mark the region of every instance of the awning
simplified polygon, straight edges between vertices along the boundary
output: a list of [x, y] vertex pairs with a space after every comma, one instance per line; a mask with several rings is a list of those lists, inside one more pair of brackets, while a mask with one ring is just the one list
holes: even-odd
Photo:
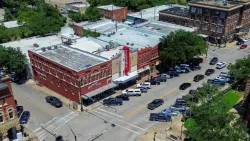
[[125, 83], [129, 81], [137, 78], [138, 77], [138, 73], [139, 72], [135, 71], [131, 73], [129, 73], [129, 74], [118, 78], [112, 81], [117, 84], [121, 83]]
[[92, 97], [101, 93], [112, 88], [116, 87], [118, 85], [112, 82], [111, 83], [107, 85], [97, 89], [84, 95], [82, 95], [82, 98], [87, 99], [90, 97]]

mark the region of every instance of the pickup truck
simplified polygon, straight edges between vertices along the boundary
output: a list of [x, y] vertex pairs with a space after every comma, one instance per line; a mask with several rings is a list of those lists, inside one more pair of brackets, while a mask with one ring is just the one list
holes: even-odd
[[120, 98], [107, 98], [109, 99], [104, 99], [103, 101], [103, 105], [109, 105], [107, 106], [116, 105], [122, 105], [123, 104], [123, 100]]
[[150, 115], [149, 120], [152, 121], [162, 121], [167, 122], [172, 120], [170, 115], [167, 115], [163, 113], [150, 113]]

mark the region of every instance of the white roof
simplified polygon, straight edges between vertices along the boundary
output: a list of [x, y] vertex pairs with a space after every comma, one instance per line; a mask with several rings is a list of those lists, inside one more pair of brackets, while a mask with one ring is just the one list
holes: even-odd
[[118, 6], [112, 5], [103, 5], [105, 6], [100, 6], [97, 8], [108, 10], [115, 10], [123, 8]]
[[118, 47], [111, 49], [107, 51], [104, 51], [100, 52], [100, 56], [110, 59], [116, 55], [120, 53], [120, 48], [121, 50], [123, 46], [119, 46], [121, 47]]
[[8, 22], [3, 22], [3, 25], [7, 28], [14, 28], [22, 26], [18, 24], [17, 21], [10, 21]]
[[138, 72], [137, 71], [133, 71], [135, 72], [132, 72], [127, 75], [125, 75], [114, 80], [113, 79], [114, 83], [124, 83], [129, 81], [137, 77], [138, 76]]
[[71, 46], [71, 47], [79, 49], [85, 51], [92, 53], [96, 51], [98, 51], [98, 49], [103, 49], [103, 47], [97, 43], [93, 41], [92, 40], [85, 37], [83, 38], [81, 38], [76, 40], [76, 44], [69, 45]]
[[60, 36], [57, 36], [53, 35], [55, 36], [39, 37], [29, 37], [31, 38], [22, 39], [19, 41], [14, 41], [1, 44], [2, 45], [8, 47], [13, 47], [15, 48], [20, 47], [20, 50], [24, 53], [25, 53], [29, 61], [28, 50], [34, 49], [35, 47], [33, 46], [35, 43], [39, 45], [39, 47], [46, 47], [52, 45], [61, 44], [61, 40]]

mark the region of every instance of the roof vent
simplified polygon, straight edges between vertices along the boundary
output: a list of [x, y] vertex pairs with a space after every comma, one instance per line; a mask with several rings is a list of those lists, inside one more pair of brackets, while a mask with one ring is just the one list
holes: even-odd
[[127, 42], [127, 45], [129, 45], [129, 42]]
[[131, 43], [131, 46], [134, 46], [134, 43]]

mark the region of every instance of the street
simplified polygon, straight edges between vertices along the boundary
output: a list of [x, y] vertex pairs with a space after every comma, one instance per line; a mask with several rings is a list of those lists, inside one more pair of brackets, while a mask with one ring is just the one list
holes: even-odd
[[[236, 59], [243, 58], [249, 54], [250, 49], [238, 50], [238, 47], [229, 47], [231, 48], [213, 49], [209, 49], [208, 56], [201, 65], [202, 69], [198, 71], [193, 71], [186, 74], [182, 74], [178, 77], [170, 79], [166, 82], [162, 82], [161, 85], [152, 86], [148, 93], [144, 93], [139, 97], [131, 97], [129, 101], [125, 101], [122, 106], [113, 106], [116, 111], [110, 108], [102, 106], [91, 111], [78, 114], [73, 112], [65, 106], [61, 108], [56, 108], [47, 103], [44, 99], [45, 95], [34, 91], [26, 85], [19, 85], [13, 84], [14, 95], [17, 100], [19, 105], [23, 105], [25, 110], [29, 110], [31, 113], [31, 118], [27, 126], [27, 127], [31, 129], [38, 135], [40, 140], [52, 141], [55, 137], [47, 133], [40, 128], [40, 123], [44, 123], [42, 124], [51, 131], [55, 131], [58, 135], [62, 135], [65, 140], [72, 141], [74, 140], [74, 133], [78, 141], [113, 141], [117, 140], [122, 141], [134, 141], [137, 136], [152, 127], [157, 122], [149, 121], [149, 117], [150, 113], [156, 113], [166, 108], [169, 108], [172, 103], [174, 105], [175, 99], [187, 94], [190, 89], [195, 89], [200, 86], [209, 79], [215, 78], [217, 76], [223, 71], [227, 71], [226, 67], [220, 70], [216, 69], [215, 73], [210, 76], [206, 76], [201, 82], [193, 82], [194, 76], [198, 74], [204, 74], [208, 68], [216, 68], [208, 64], [211, 58], [215, 56], [219, 58], [219, 61], [224, 61], [228, 63], [234, 63]], [[156, 98], [164, 99], [164, 104], [154, 110], [148, 110], [146, 105]], [[190, 82], [193, 86], [183, 91], [178, 89], [183, 82]]]

